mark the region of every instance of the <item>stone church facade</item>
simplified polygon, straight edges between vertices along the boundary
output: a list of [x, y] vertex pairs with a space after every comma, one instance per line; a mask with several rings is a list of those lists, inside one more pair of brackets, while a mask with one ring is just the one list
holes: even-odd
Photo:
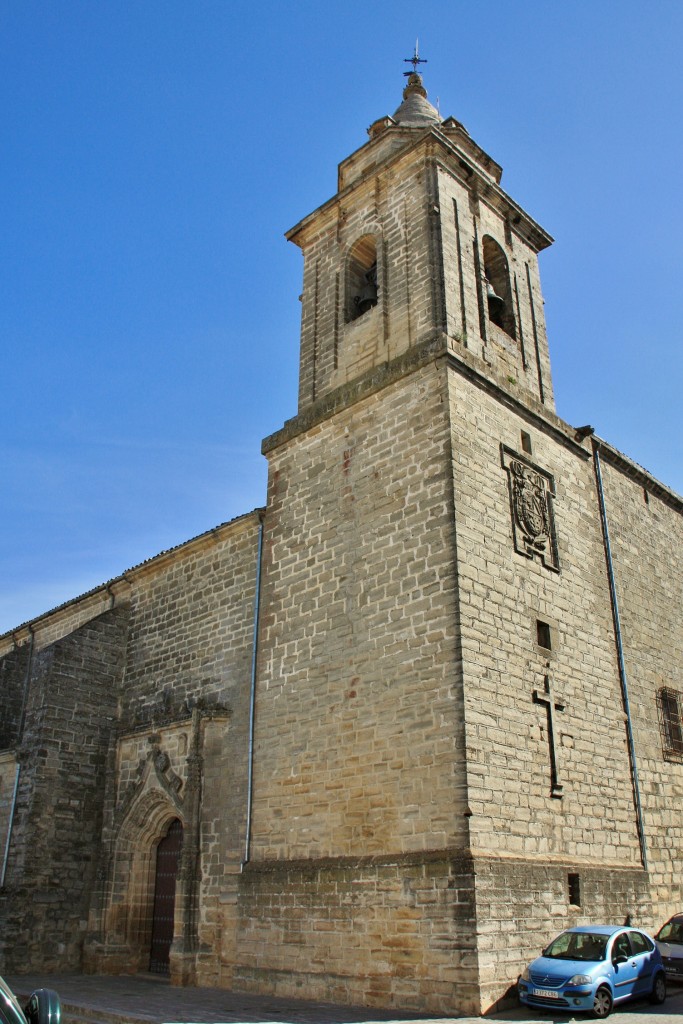
[[267, 506], [219, 526], [0, 638], [0, 962], [5, 971], [169, 972], [173, 982], [444, 1013], [485, 1011], [508, 999], [522, 964], [556, 932], [577, 922], [626, 920], [650, 929], [683, 906], [683, 729], [681, 499], [588, 428], [575, 429], [556, 415], [537, 258], [552, 238], [500, 188], [501, 170], [454, 118], [441, 119], [414, 73], [396, 113], [371, 125], [368, 142], [340, 164], [337, 194], [288, 233], [305, 255], [298, 414], [262, 443], [269, 466]]

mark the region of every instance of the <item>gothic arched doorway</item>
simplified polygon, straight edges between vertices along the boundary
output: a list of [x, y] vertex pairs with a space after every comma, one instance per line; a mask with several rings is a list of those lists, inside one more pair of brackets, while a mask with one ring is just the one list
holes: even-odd
[[157, 848], [150, 959], [150, 972], [169, 975], [169, 955], [174, 932], [175, 892], [183, 840], [183, 827], [181, 821], [176, 818], [170, 824], [165, 835], [160, 841]]

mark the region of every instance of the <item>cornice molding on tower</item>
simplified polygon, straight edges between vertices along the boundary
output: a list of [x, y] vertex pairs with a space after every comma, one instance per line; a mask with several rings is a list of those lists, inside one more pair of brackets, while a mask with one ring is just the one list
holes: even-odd
[[449, 367], [489, 393], [521, 417], [550, 433], [561, 443], [585, 460], [590, 458], [590, 452], [575, 440], [575, 429], [527, 394], [523, 400], [514, 395], [502, 382], [492, 378], [492, 368], [481, 369], [479, 358], [461, 347], [459, 341], [439, 332], [423, 340], [395, 358], [371, 369], [357, 378], [326, 394], [285, 423], [281, 429], [266, 437], [262, 443], [262, 454], [267, 455], [342, 411], [358, 403], [427, 365], [442, 359], [447, 359]]
[[[402, 163], [423, 155], [421, 151], [437, 145], [430, 157], [441, 165], [443, 169], [510, 223], [512, 229], [538, 252], [552, 244], [554, 239], [520, 206], [500, 186], [495, 179], [480, 166], [467, 151], [459, 146], [442, 131], [438, 125], [418, 132], [414, 129], [397, 129], [413, 139], [411, 143], [395, 151], [379, 164], [372, 164], [368, 170], [300, 221], [285, 234], [286, 238], [303, 248], [306, 243], [306, 234], [314, 225], [315, 235], [325, 230], [325, 220], [354, 194], [374, 190], [377, 178], [396, 168]], [[439, 158], [439, 150], [445, 155]]]

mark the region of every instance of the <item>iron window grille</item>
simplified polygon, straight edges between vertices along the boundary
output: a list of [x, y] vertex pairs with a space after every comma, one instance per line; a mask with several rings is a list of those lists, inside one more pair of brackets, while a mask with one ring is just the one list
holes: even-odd
[[664, 757], [683, 761], [683, 694], [673, 689], [665, 687], [658, 691], [658, 706]]

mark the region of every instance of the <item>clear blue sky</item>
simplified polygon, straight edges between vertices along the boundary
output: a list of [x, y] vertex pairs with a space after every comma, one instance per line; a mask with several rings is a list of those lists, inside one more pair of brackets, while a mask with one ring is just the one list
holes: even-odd
[[2, 399], [1, 408], [3, 529], [0, 550], [0, 631], [8, 630], [173, 545], [265, 502], [266, 468], [259, 443], [296, 410], [302, 257], [282, 233], [335, 192], [337, 162], [364, 143], [368, 124], [399, 106], [406, 58], [418, 37], [430, 99], [465, 124], [476, 141], [504, 167], [502, 187], [557, 239], [540, 258], [558, 413], [573, 425], [593, 424], [601, 435], [679, 492], [683, 490], [681, 449], [682, 75], [683, 2], [631, 0], [490, 0], [486, 4], [392, 0], [325, 2], [214, 0], [0, 0], [3, 153], [0, 158]]

